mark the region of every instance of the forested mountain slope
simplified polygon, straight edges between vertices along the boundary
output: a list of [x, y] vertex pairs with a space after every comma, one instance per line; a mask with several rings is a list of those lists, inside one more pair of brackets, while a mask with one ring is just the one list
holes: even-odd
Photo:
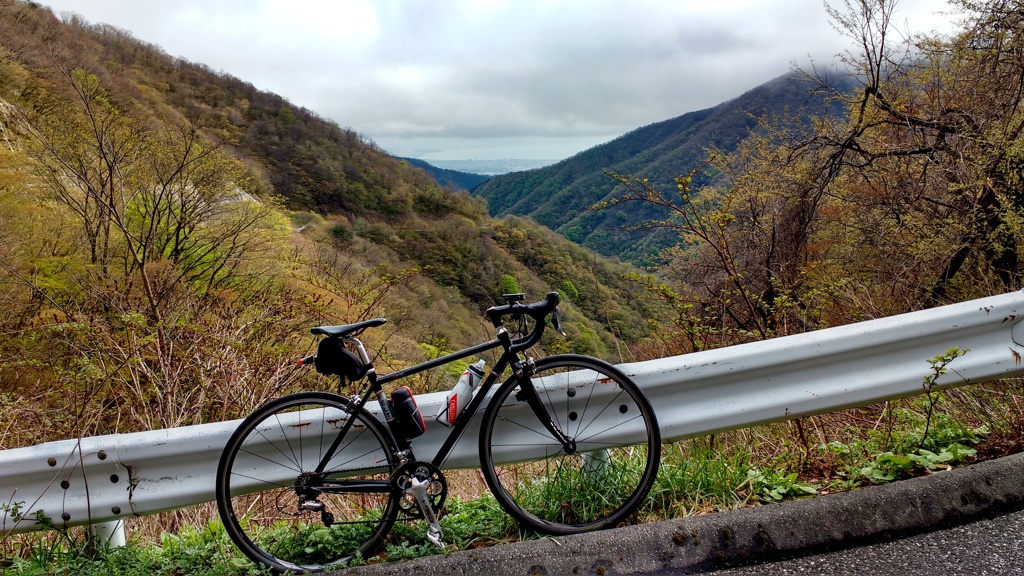
[[[703, 165], [712, 150], [730, 152], [757, 127], [759, 118], [765, 116], [791, 116], [795, 122], [826, 114], [838, 115], [844, 112], [838, 105], [827, 109], [824, 97], [811, 90], [816, 86], [790, 72], [719, 105], [639, 128], [609, 142], [589, 149], [550, 167], [494, 177], [473, 190], [474, 194], [487, 200], [491, 215], [527, 215], [574, 241], [607, 255], [638, 263], [655, 262], [659, 251], [678, 242], [678, 236], [666, 230], [631, 233], [619, 231], [623, 226], [635, 226], [646, 220], [664, 217], [652, 206], [632, 206], [595, 211], [587, 210], [593, 205], [609, 199], [622, 189], [605, 172], [641, 175], [662, 191], [675, 189], [674, 178]], [[850, 79], [837, 79], [833, 82], [840, 91], [852, 87]], [[706, 173], [695, 178], [695, 188], [708, 182]]]

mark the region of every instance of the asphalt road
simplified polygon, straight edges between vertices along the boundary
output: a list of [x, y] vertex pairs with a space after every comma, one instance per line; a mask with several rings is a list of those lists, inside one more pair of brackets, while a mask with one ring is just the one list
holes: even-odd
[[[919, 573], [984, 574], [1024, 573], [1024, 569], [1007, 571], [993, 560], [963, 560], [958, 568], [956, 557], [960, 532], [952, 532], [944, 542], [936, 529], [960, 526], [959, 530], [973, 530], [983, 541], [991, 533], [990, 546], [1002, 553], [1019, 544], [1019, 527], [987, 524], [995, 517], [1024, 509], [1024, 453], [897, 483], [783, 503], [562, 538], [531, 541], [386, 564], [349, 569], [338, 574], [372, 576], [417, 574], [509, 576], [538, 575], [689, 574], [693, 573], [754, 574], [790, 574], [887, 574], [895, 570], [906, 575], [916, 565], [934, 569]], [[822, 567], [811, 554], [845, 549], [838, 565]], [[952, 571], [940, 570], [927, 557], [929, 552], [948, 556]], [[918, 547], [915, 553], [884, 548], [907, 536], [906, 545]], [[866, 545], [880, 545], [873, 560], [862, 559]], [[722, 569], [758, 564], [735, 571]], [[1017, 514], [1002, 520], [1019, 521]], [[785, 560], [795, 556], [806, 556], [798, 560]], [[867, 562], [878, 562], [877, 569]]]
[[[706, 576], [787, 576], [791, 575], [812, 576], [860, 576], [866, 574], [881, 576], [889, 575], [910, 576], [943, 574], [949, 576], [996, 576], [1024, 573], [1024, 513], [1020, 511], [951, 528], [916, 535], [893, 541], [782, 561], [711, 572]], [[681, 572], [669, 570], [657, 573], [666, 576]]]

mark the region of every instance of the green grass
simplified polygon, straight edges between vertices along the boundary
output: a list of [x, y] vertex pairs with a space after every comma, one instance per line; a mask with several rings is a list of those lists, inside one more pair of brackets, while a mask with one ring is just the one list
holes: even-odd
[[59, 575], [80, 576], [251, 576], [270, 574], [266, 570], [243, 557], [230, 541], [219, 522], [212, 522], [201, 528], [186, 527], [177, 534], [162, 533], [159, 544], [131, 542], [121, 547], [112, 548], [98, 547], [80, 530], [53, 531], [21, 547], [10, 537], [2, 541], [5, 553], [0, 567], [5, 576], [26, 576]]
[[642, 518], [650, 520], [689, 516], [712, 510], [732, 508], [746, 504], [749, 498], [742, 492], [748, 464], [748, 454], [744, 452], [729, 454], [713, 450], [705, 440], [692, 440], [663, 446], [662, 462], [654, 485], [640, 512]]
[[547, 461], [500, 467], [498, 473], [506, 490], [522, 509], [543, 520], [567, 524], [589, 524], [619, 508], [643, 474], [649, 452], [635, 447], [622, 447], [580, 455], [566, 455]]

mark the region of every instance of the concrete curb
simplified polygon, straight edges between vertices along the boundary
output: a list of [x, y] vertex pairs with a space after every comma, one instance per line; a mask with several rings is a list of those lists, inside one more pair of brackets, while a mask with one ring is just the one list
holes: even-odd
[[380, 565], [366, 566], [338, 573], [353, 576], [374, 576], [415, 574], [504, 576], [589, 574], [604, 575], [644, 573], [670, 569], [677, 573], [700, 572], [816, 551], [848, 547], [992, 516], [1024, 507], [1024, 453], [881, 486], [788, 502], [574, 536], [517, 543]]

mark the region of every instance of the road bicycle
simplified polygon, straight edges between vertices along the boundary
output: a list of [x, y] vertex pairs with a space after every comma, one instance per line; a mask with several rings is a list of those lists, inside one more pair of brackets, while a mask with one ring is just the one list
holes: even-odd
[[[527, 352], [539, 342], [549, 319], [559, 333], [558, 292], [552, 292], [542, 301], [527, 305], [522, 294], [506, 295], [506, 304], [489, 308], [485, 313], [497, 332], [493, 340], [379, 377], [359, 336], [368, 329], [385, 324], [383, 317], [347, 325], [315, 327], [311, 333], [322, 336], [316, 354], [300, 361], [348, 382], [367, 381], [351, 396], [320, 392], [301, 392], [271, 400], [247, 417], [232, 434], [220, 459], [216, 479], [216, 502], [227, 533], [244, 554], [278, 572], [314, 572], [343, 567], [355, 560], [368, 561], [382, 545], [396, 521], [425, 520], [427, 538], [439, 547], [444, 545], [439, 519], [449, 490], [442, 467], [469, 426], [479, 425], [479, 462], [487, 488], [504, 510], [525, 528], [542, 534], [565, 535], [612, 527], [629, 520], [652, 487], [660, 458], [660, 432], [650, 403], [634, 382], [616, 367], [595, 358], [570, 353], [533, 359]], [[389, 397], [382, 386], [420, 372], [500, 348], [501, 352], [490, 373], [484, 377], [460, 414], [454, 400], [441, 420], [452, 427], [431, 460], [418, 460], [411, 444], [427, 425], [407, 387], [396, 388]]]

